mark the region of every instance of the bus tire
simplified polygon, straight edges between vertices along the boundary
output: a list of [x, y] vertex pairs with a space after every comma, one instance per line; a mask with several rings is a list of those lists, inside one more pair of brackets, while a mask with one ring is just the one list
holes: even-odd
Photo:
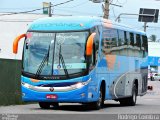
[[132, 96], [127, 98], [125, 98], [121, 100], [120, 99], [120, 104], [124, 106], [135, 106], [136, 105], [137, 97], [137, 90], [135, 82], [132, 89]]
[[135, 82], [132, 89], [132, 96], [129, 98], [128, 103], [129, 106], [135, 106], [136, 104], [137, 99], [137, 95], [138, 91], [136, 87], [136, 86]]
[[104, 102], [103, 91], [102, 86], [99, 91], [99, 96], [98, 101], [91, 103], [92, 107], [96, 110], [98, 110], [102, 108], [104, 104]]
[[50, 107], [50, 103], [48, 102], [39, 102], [39, 104], [40, 108], [45, 109], [49, 109]]

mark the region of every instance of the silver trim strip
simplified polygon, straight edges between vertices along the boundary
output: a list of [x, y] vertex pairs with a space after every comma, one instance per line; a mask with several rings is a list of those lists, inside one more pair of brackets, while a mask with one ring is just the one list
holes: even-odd
[[[54, 92], [63, 92], [68, 91], [76, 89], [69, 86], [66, 87], [54, 87], [53, 93]], [[30, 89], [41, 92], [51, 92], [50, 89], [52, 87], [42, 87], [32, 86]]]
[[[22, 86], [24, 86], [24, 87], [35, 91], [42, 92], [64, 92], [73, 90], [82, 88], [83, 87], [88, 84], [91, 80], [91, 77], [88, 81], [84, 82], [80, 82], [76, 84], [70, 86], [62, 87], [48, 87], [34, 86], [27, 83], [22, 82], [22, 84], [21, 82]], [[52, 91], [49, 89], [53, 88], [55, 90]]]

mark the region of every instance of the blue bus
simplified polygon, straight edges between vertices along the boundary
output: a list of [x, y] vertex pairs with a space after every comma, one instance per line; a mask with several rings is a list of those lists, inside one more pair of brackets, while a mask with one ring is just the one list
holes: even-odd
[[112, 100], [119, 101], [121, 105], [126, 105], [133, 106], [136, 104], [137, 96], [145, 95], [147, 88], [148, 65], [147, 61], [148, 57], [148, 45], [146, 33], [125, 25], [116, 23], [112, 21], [98, 17], [78, 16], [70, 16], [68, 17], [51, 17], [39, 19], [35, 21], [30, 25], [26, 34], [19, 35], [14, 41], [13, 46], [13, 53], [17, 54], [18, 48], [18, 42], [24, 37], [24, 46], [22, 58], [22, 74], [21, 79], [22, 97], [23, 101], [29, 101], [38, 102], [41, 108], [45, 109], [51, 107], [51, 106], [58, 107], [60, 103], [77, 103], [88, 104], [95, 109], [100, 109], [104, 104], [104, 100]]

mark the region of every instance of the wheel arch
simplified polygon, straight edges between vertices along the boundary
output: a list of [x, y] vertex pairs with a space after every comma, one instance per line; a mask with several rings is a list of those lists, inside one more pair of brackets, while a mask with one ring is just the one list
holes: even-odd
[[138, 79], [135, 79], [134, 81], [134, 85], [135, 83], [137, 90], [138, 88]]
[[132, 86], [135, 84], [137, 91], [137, 96], [138, 94], [138, 87], [139, 87], [138, 83], [138, 79], [136, 79], [133, 81], [133, 85]]
[[105, 101], [106, 89], [106, 81], [104, 80], [102, 80], [100, 86], [100, 90], [102, 86], [102, 94], [103, 92], [102, 96]]

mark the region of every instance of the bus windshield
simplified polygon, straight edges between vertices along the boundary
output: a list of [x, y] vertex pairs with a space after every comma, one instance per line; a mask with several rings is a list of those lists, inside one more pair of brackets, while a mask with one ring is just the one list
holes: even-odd
[[64, 32], [59, 33], [55, 32], [56, 33], [36, 32], [29, 32], [27, 33], [27, 37], [25, 41], [23, 59], [23, 72], [33, 74], [39, 76], [45, 76], [60, 75], [67, 76], [71, 74], [80, 73], [85, 71], [87, 67], [85, 57], [85, 49], [86, 41], [88, 37], [89, 33], [88, 31], [83, 31], [85, 32]]

